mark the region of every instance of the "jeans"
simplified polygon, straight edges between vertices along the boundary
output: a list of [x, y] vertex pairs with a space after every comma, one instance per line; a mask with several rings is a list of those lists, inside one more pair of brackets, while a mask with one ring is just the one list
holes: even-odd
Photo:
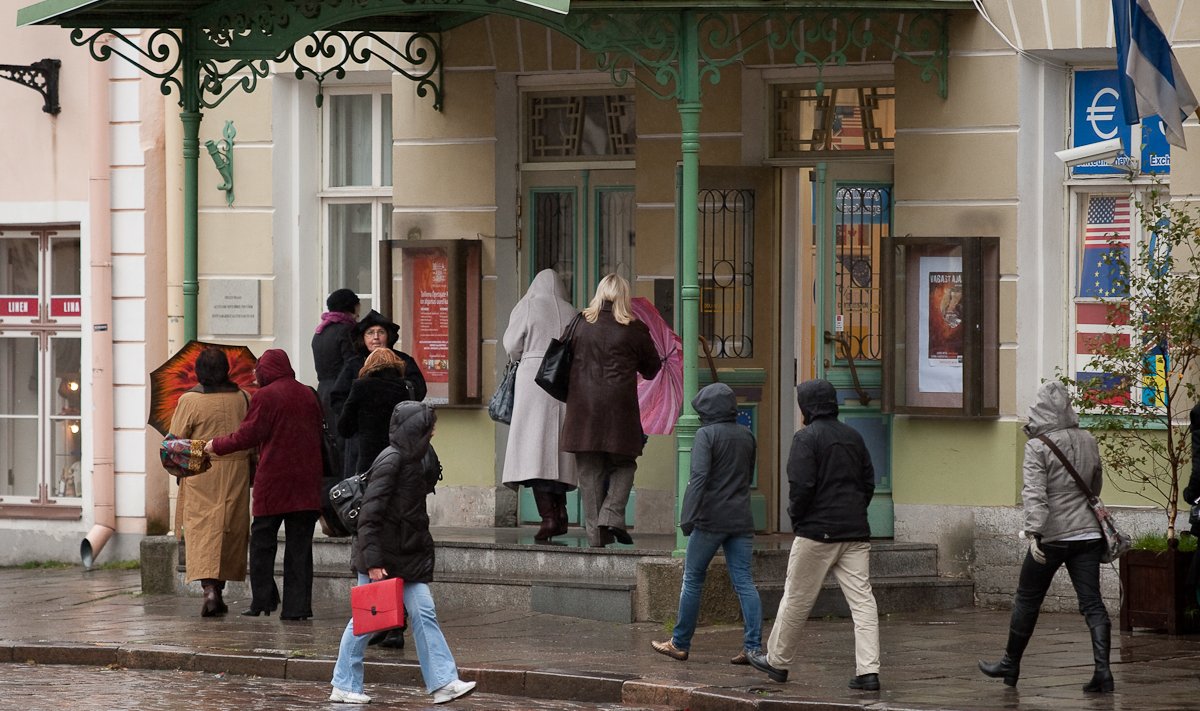
[[1021, 569], [1013, 606], [1010, 626], [1013, 631], [1025, 636], [1031, 635], [1036, 624], [1044, 598], [1059, 567], [1065, 565], [1078, 599], [1079, 609], [1091, 629], [1111, 624], [1100, 592], [1099, 568], [1104, 546], [1102, 539], [1056, 542], [1044, 542], [1040, 544], [1046, 558], [1046, 564], [1037, 563], [1028, 552]]
[[271, 611], [277, 608], [280, 598], [274, 575], [274, 564], [278, 543], [278, 533], [281, 523], [285, 529], [285, 547], [283, 565], [284, 592], [281, 616], [291, 618], [312, 617], [311, 605], [313, 570], [312, 542], [315, 526], [319, 515], [319, 511], [298, 511], [284, 514], [254, 517], [251, 527], [249, 559], [249, 573], [252, 597], [251, 608], [260, 611]]
[[[407, 624], [412, 633], [427, 694], [459, 678], [457, 667], [438, 623], [435, 606], [427, 584], [405, 581], [403, 594], [405, 607], [408, 614]], [[335, 687], [345, 691], [363, 693], [363, 658], [370, 636], [366, 634], [359, 636], [353, 635], [353, 620], [344, 629], [331, 683]], [[371, 582], [365, 574], [358, 573], [358, 584], [363, 585]]]
[[739, 599], [744, 627], [743, 649], [756, 652], [761, 649], [762, 612], [760, 597], [751, 577], [751, 559], [754, 534], [727, 534], [694, 529], [688, 539], [677, 619], [672, 638], [675, 648], [689, 650], [698, 617], [701, 595], [709, 564], [719, 549], [723, 548], [730, 580]]
[[575, 455], [585, 527], [589, 543], [594, 546], [602, 545], [603, 539], [599, 526], [607, 526], [625, 529], [625, 511], [637, 467], [636, 458], [604, 452], [579, 452]]
[[786, 668], [791, 666], [800, 645], [799, 635], [814, 605], [827, 573], [832, 571], [850, 608], [854, 629], [856, 665], [856, 675], [878, 673], [880, 668], [877, 606], [869, 579], [869, 562], [870, 544], [866, 542], [823, 542], [796, 536], [790, 551], [785, 587], [768, 642], [768, 661], [773, 667]]

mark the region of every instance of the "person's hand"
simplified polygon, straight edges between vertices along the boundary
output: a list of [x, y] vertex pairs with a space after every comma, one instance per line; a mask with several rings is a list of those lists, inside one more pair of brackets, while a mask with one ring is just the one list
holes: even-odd
[[210, 455], [214, 454], [212, 440], [210, 440], [204, 445], [203, 452]]
[[368, 577], [373, 582], [377, 582], [386, 578], [387, 574], [385, 568], [370, 568], [368, 571]]
[[1029, 552], [1031, 556], [1038, 564], [1045, 565], [1047, 562], [1044, 552], [1040, 546], [1040, 536], [1035, 534], [1028, 534], [1029, 546]]

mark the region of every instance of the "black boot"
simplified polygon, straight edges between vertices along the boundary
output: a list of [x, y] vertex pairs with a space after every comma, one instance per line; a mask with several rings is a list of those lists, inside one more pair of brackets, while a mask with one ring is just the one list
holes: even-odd
[[206, 582], [202, 584], [204, 601], [202, 606], [201, 613], [201, 617], [210, 617], [218, 615], [219, 605], [218, 593], [215, 585]]
[[1010, 628], [1005, 654], [1001, 660], [991, 664], [980, 659], [978, 666], [981, 672], [992, 678], [1003, 678], [1005, 685], [1010, 686], [1016, 686], [1020, 672], [1020, 660], [1031, 636]]
[[1114, 689], [1114, 681], [1109, 665], [1111, 624], [1104, 624], [1090, 628], [1094, 659], [1094, 673], [1092, 679], [1082, 687], [1083, 692], [1104, 693], [1111, 693]]
[[569, 519], [566, 506], [567, 500], [567, 496], [565, 492], [551, 494], [554, 507], [554, 516], [556, 524], [553, 535], [562, 535], [568, 532]]
[[558, 526], [556, 511], [556, 505], [553, 494], [542, 489], [534, 488], [533, 493], [538, 512], [542, 519], [538, 532], [534, 536], [535, 541], [549, 541], [556, 533]]

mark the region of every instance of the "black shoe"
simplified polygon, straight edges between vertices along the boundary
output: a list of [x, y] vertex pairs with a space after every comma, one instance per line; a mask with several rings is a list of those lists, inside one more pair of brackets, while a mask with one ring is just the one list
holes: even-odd
[[634, 542], [630, 534], [625, 529], [612, 526], [604, 527], [618, 543], [630, 545]]
[[261, 614], [265, 614], [266, 616], [270, 616], [272, 610], [260, 610], [253, 608], [249, 608], [244, 610], [239, 614], [243, 616], [256, 617]]
[[877, 673], [871, 673], [854, 676], [849, 682], [848, 688], [857, 690], [876, 691], [880, 690], [880, 685]]
[[280, 614], [280, 619], [286, 621], [301, 621], [308, 620], [311, 616], [311, 614], [303, 615], [284, 615]]
[[403, 649], [405, 645], [403, 633], [403, 629], [393, 629], [388, 631], [383, 640], [379, 644], [380, 647], [395, 649]]
[[757, 651], [755, 652], [748, 652], [746, 656], [749, 664], [760, 671], [766, 673], [771, 680], [780, 683], [786, 682], [788, 677], [788, 671], [783, 669], [779, 669], [771, 665], [768, 661], [766, 652]]
[[368, 646], [374, 646], [379, 644], [385, 640], [388, 637], [390, 630], [384, 630], [372, 634], [368, 642]]

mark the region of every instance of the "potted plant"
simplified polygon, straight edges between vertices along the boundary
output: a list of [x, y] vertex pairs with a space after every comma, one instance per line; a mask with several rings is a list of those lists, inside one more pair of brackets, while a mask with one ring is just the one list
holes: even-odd
[[1097, 267], [1112, 284], [1107, 305], [1110, 333], [1094, 334], [1087, 345], [1093, 354], [1084, 372], [1062, 380], [1071, 385], [1081, 412], [1095, 416], [1088, 426], [1097, 437], [1108, 480], [1120, 491], [1132, 493], [1154, 504], [1165, 514], [1161, 551], [1134, 549], [1120, 559], [1120, 576], [1123, 591], [1120, 620], [1121, 630], [1143, 627], [1165, 628], [1173, 634], [1186, 630], [1185, 621], [1196, 617], [1183, 614], [1191, 596], [1185, 595], [1184, 580], [1192, 552], [1180, 549], [1176, 526], [1182, 482], [1190, 475], [1192, 452], [1188, 413], [1197, 402], [1196, 368], [1200, 344], [1200, 223], [1182, 203], [1172, 203], [1158, 183], [1136, 199], [1135, 215], [1145, 237], [1140, 242], [1111, 236], [1108, 248]]

